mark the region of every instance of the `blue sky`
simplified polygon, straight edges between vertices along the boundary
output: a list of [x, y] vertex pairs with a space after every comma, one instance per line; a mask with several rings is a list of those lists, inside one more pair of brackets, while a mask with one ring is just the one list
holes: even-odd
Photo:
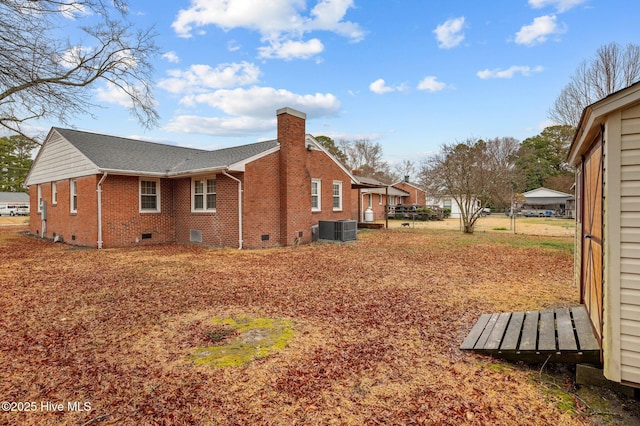
[[[122, 98], [101, 83], [94, 90], [95, 101], [104, 107], [95, 111], [99, 118], [77, 117], [71, 122], [79, 129], [193, 147], [213, 149], [276, 138], [275, 111], [285, 105], [307, 113], [307, 133], [351, 140], [366, 138], [382, 145], [385, 159], [392, 165], [406, 159], [416, 162], [437, 151], [441, 144], [473, 138], [514, 137], [520, 140], [536, 135], [549, 124], [547, 111], [582, 60], [592, 57], [600, 46], [613, 42], [640, 44], [637, 18], [640, 14], [640, 2], [625, 0], [504, 0], [482, 1], [454, 0], [170, 0], [139, 0], [131, 2], [131, 19], [142, 27], [154, 25], [159, 34], [157, 42], [163, 54], [155, 60], [155, 96], [161, 118], [157, 128], [145, 131], [118, 101]], [[45, 130], [60, 123], [37, 123]]]

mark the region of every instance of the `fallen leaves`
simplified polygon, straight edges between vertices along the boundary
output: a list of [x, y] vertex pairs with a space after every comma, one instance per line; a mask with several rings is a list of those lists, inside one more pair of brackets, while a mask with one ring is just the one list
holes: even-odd
[[[9, 423], [78, 424], [93, 421], [100, 424], [579, 424], [583, 419], [561, 412], [533, 380], [527, 368], [491, 369], [489, 361], [457, 350], [460, 343], [480, 313], [576, 304], [578, 295], [572, 283], [572, 253], [536, 244], [537, 237], [494, 235], [465, 236], [457, 233], [381, 231], [360, 233], [358, 242], [347, 244], [323, 244], [256, 251], [215, 250], [198, 246], [171, 245], [101, 250], [69, 250], [69, 246], [48, 243], [15, 234], [0, 233], [0, 287], [2, 291], [0, 327], [1, 392], [5, 400], [90, 401], [91, 412], [1, 414]], [[194, 365], [189, 356], [194, 348], [209, 346], [206, 331], [215, 332], [210, 319], [242, 316], [291, 319], [295, 325], [295, 335], [281, 351], [238, 367], [221, 368]], [[534, 244], [512, 244], [523, 239]]]

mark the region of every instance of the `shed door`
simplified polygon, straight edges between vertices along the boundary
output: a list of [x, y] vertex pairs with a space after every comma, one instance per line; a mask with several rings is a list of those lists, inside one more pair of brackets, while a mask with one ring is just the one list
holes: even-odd
[[603, 156], [601, 135], [599, 135], [594, 145], [584, 159], [583, 164], [582, 183], [583, 199], [582, 220], [582, 269], [581, 292], [581, 302], [585, 305], [588, 312], [598, 340], [602, 348], [603, 312], [603, 284], [602, 280], [603, 264], [602, 234], [603, 228], [602, 214], [603, 210]]

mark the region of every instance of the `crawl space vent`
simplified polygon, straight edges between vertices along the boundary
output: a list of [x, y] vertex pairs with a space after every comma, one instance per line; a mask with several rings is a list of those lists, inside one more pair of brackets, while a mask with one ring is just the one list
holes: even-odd
[[191, 229], [190, 232], [190, 242], [193, 242], [202, 243], [202, 232], [201, 230], [197, 230]]

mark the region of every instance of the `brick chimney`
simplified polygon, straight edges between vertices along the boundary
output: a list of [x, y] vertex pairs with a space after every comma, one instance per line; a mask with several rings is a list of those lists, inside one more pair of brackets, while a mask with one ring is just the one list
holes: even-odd
[[306, 136], [306, 114], [290, 108], [282, 108], [277, 111], [277, 137], [280, 145], [279, 158], [280, 186], [280, 230], [281, 244], [287, 246], [296, 243], [307, 243], [311, 241], [311, 226], [312, 222], [311, 205], [311, 177], [308, 170], [308, 153], [305, 142]]

